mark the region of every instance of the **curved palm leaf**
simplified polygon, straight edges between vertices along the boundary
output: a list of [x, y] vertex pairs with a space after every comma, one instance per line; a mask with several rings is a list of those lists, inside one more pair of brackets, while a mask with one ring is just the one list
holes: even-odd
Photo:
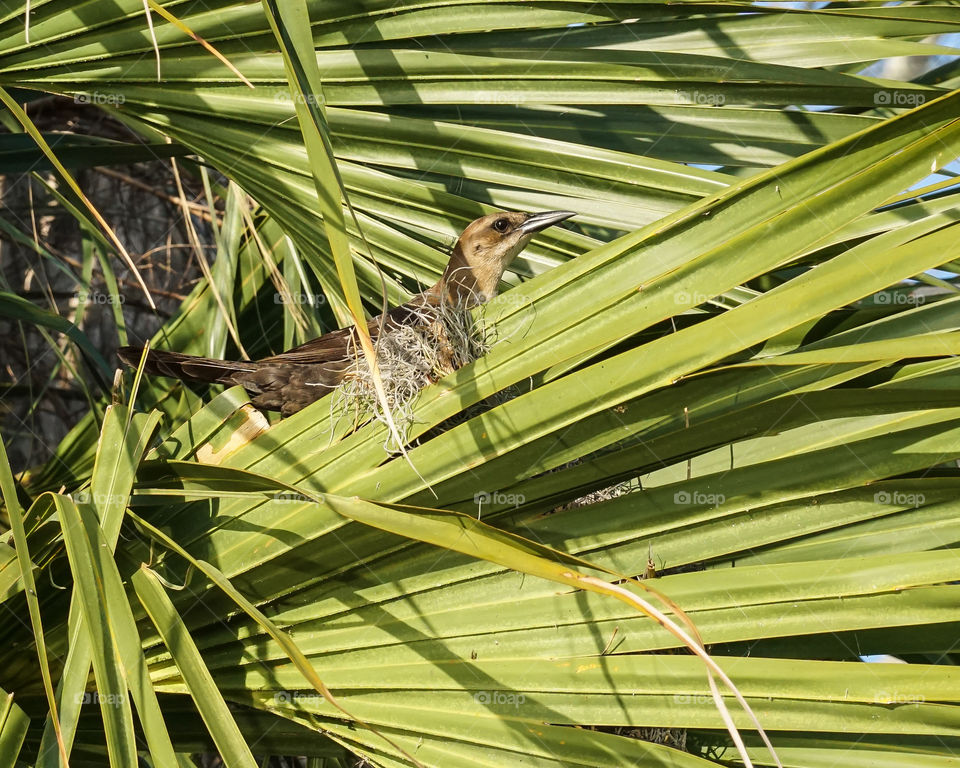
[[[379, 765], [543, 765], [705, 765], [728, 743], [699, 662], [659, 625], [616, 602], [503, 568], [518, 551], [504, 537], [496, 564], [462, 555], [468, 525], [423, 544], [419, 525], [452, 510], [629, 577], [654, 570], [656, 588], [684, 609], [773, 737], [786, 765], [945, 763], [957, 747], [960, 679], [938, 660], [954, 652], [958, 528], [955, 519], [960, 402], [955, 397], [959, 319], [950, 276], [924, 295], [905, 280], [959, 260], [955, 186], [902, 194], [960, 155], [957, 97], [935, 81], [895, 82], [866, 77], [848, 67], [895, 55], [945, 53], [924, 39], [956, 30], [956, 10], [932, 5], [782, 11], [750, 4], [683, 4], [441, 3], [309, 3], [336, 163], [363, 232], [346, 223], [360, 289], [371, 307], [380, 304], [380, 283], [370, 255], [387, 269], [387, 293], [394, 302], [440, 271], [444, 246], [465, 222], [494, 206], [575, 208], [582, 232], [555, 231], [538, 238], [511, 280], [531, 277], [480, 312], [497, 341], [489, 355], [421, 393], [409, 463], [384, 453], [382, 427], [346, 424], [325, 401], [266, 429], [240, 392], [229, 389], [202, 406], [194, 395], [152, 384], [140, 402], [165, 414], [159, 444], [146, 450], [157, 417], [108, 412], [98, 449], [92, 416], [62, 447], [58, 461], [21, 479], [35, 499], [25, 518], [31, 558], [51, 575], [72, 572], [78, 601], [38, 580], [45, 632], [63, 678], [59, 700], [86, 687], [92, 658], [101, 695], [133, 696], [152, 760], [196, 749], [205, 723], [225, 760], [246, 765], [236, 723], [289, 723], [290, 741], [263, 747], [270, 754], [342, 755], [342, 747]], [[219, 273], [244, 343], [252, 350], [291, 340], [293, 322], [262, 253], [336, 302], [334, 266], [283, 66], [260, 6], [233, 2], [163, 4], [257, 84], [252, 92], [172, 25], [154, 19], [163, 81], [158, 84], [141, 2], [61, 4], [35, 1], [28, 43], [21, 7], [0, 18], [0, 84], [61, 94], [109, 94], [113, 113], [151, 138], [169, 136], [235, 181], [265, 208]], [[127, 503], [196, 559], [209, 562], [295, 643], [347, 711], [377, 729], [366, 731], [312, 690], [286, 648], [226, 595], [129, 522], [118, 528]], [[28, 629], [7, 625], [4, 689], [38, 702], [43, 693]], [[165, 330], [165, 343], [191, 352], [217, 302], [202, 283]], [[694, 754], [632, 738], [638, 727], [685, 729]], [[94, 754], [81, 705], [60, 713], [78, 756]], [[353, 495], [399, 524], [388, 533], [344, 517]], [[42, 766], [58, 761], [50, 722], [26, 738]], [[444, 431], [430, 430], [495, 393], [513, 389], [507, 400]], [[252, 318], [266, 301], [288, 329], [271, 337]], [[909, 665], [863, 665], [867, 653], [901, 653]], [[117, 735], [135, 733], [133, 716], [111, 711]], [[91, 506], [54, 493], [61, 486], [95, 494]], [[693, 162], [742, 167], [742, 177], [690, 167]], [[601, 491], [639, 477], [643, 491]], [[108, 741], [121, 764], [129, 738]], [[111, 596], [102, 608], [93, 597], [97, 583]], [[805, 110], [813, 102], [848, 112]], [[287, 490], [264, 491], [264, 476]], [[104, 626], [125, 635], [112, 645]], [[891, 118], [884, 109], [917, 106]]]

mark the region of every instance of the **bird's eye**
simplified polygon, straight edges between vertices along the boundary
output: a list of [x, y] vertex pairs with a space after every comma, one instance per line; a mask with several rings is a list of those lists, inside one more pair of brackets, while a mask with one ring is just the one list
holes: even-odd
[[505, 218], [500, 218], [495, 221], [493, 225], [494, 229], [501, 233], [506, 232], [509, 226], [509, 221]]

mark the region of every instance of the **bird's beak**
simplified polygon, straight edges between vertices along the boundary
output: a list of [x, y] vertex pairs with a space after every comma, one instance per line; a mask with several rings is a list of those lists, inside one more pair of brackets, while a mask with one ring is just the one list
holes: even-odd
[[526, 220], [519, 226], [519, 230], [525, 234], [529, 234], [537, 232], [576, 215], [576, 212], [566, 211], [550, 211], [536, 214], [530, 214]]

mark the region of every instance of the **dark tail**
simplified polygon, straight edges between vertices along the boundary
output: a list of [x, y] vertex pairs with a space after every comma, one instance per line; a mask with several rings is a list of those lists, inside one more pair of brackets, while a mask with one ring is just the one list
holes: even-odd
[[[148, 353], [144, 371], [149, 374], [172, 377], [183, 380], [211, 383], [234, 383], [232, 377], [237, 373], [254, 371], [257, 366], [252, 362], [234, 362], [151, 349]], [[118, 356], [125, 363], [134, 368], [138, 368], [144, 348], [127, 346], [118, 349]]]

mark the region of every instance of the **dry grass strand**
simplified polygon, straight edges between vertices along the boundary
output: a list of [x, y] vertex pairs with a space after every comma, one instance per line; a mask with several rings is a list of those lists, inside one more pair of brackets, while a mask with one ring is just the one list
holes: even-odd
[[[489, 349], [483, 325], [475, 321], [467, 303], [460, 304], [414, 305], [411, 314], [403, 323], [386, 328], [378, 337], [375, 348], [379, 370], [391, 415], [405, 444], [411, 427], [415, 421], [413, 404], [421, 389], [484, 355]], [[357, 425], [372, 418], [386, 425], [387, 419], [375, 390], [370, 368], [357, 359], [337, 390], [331, 407], [339, 419], [349, 414]], [[400, 453], [400, 448], [393, 435], [388, 435], [383, 448], [390, 454]]]

